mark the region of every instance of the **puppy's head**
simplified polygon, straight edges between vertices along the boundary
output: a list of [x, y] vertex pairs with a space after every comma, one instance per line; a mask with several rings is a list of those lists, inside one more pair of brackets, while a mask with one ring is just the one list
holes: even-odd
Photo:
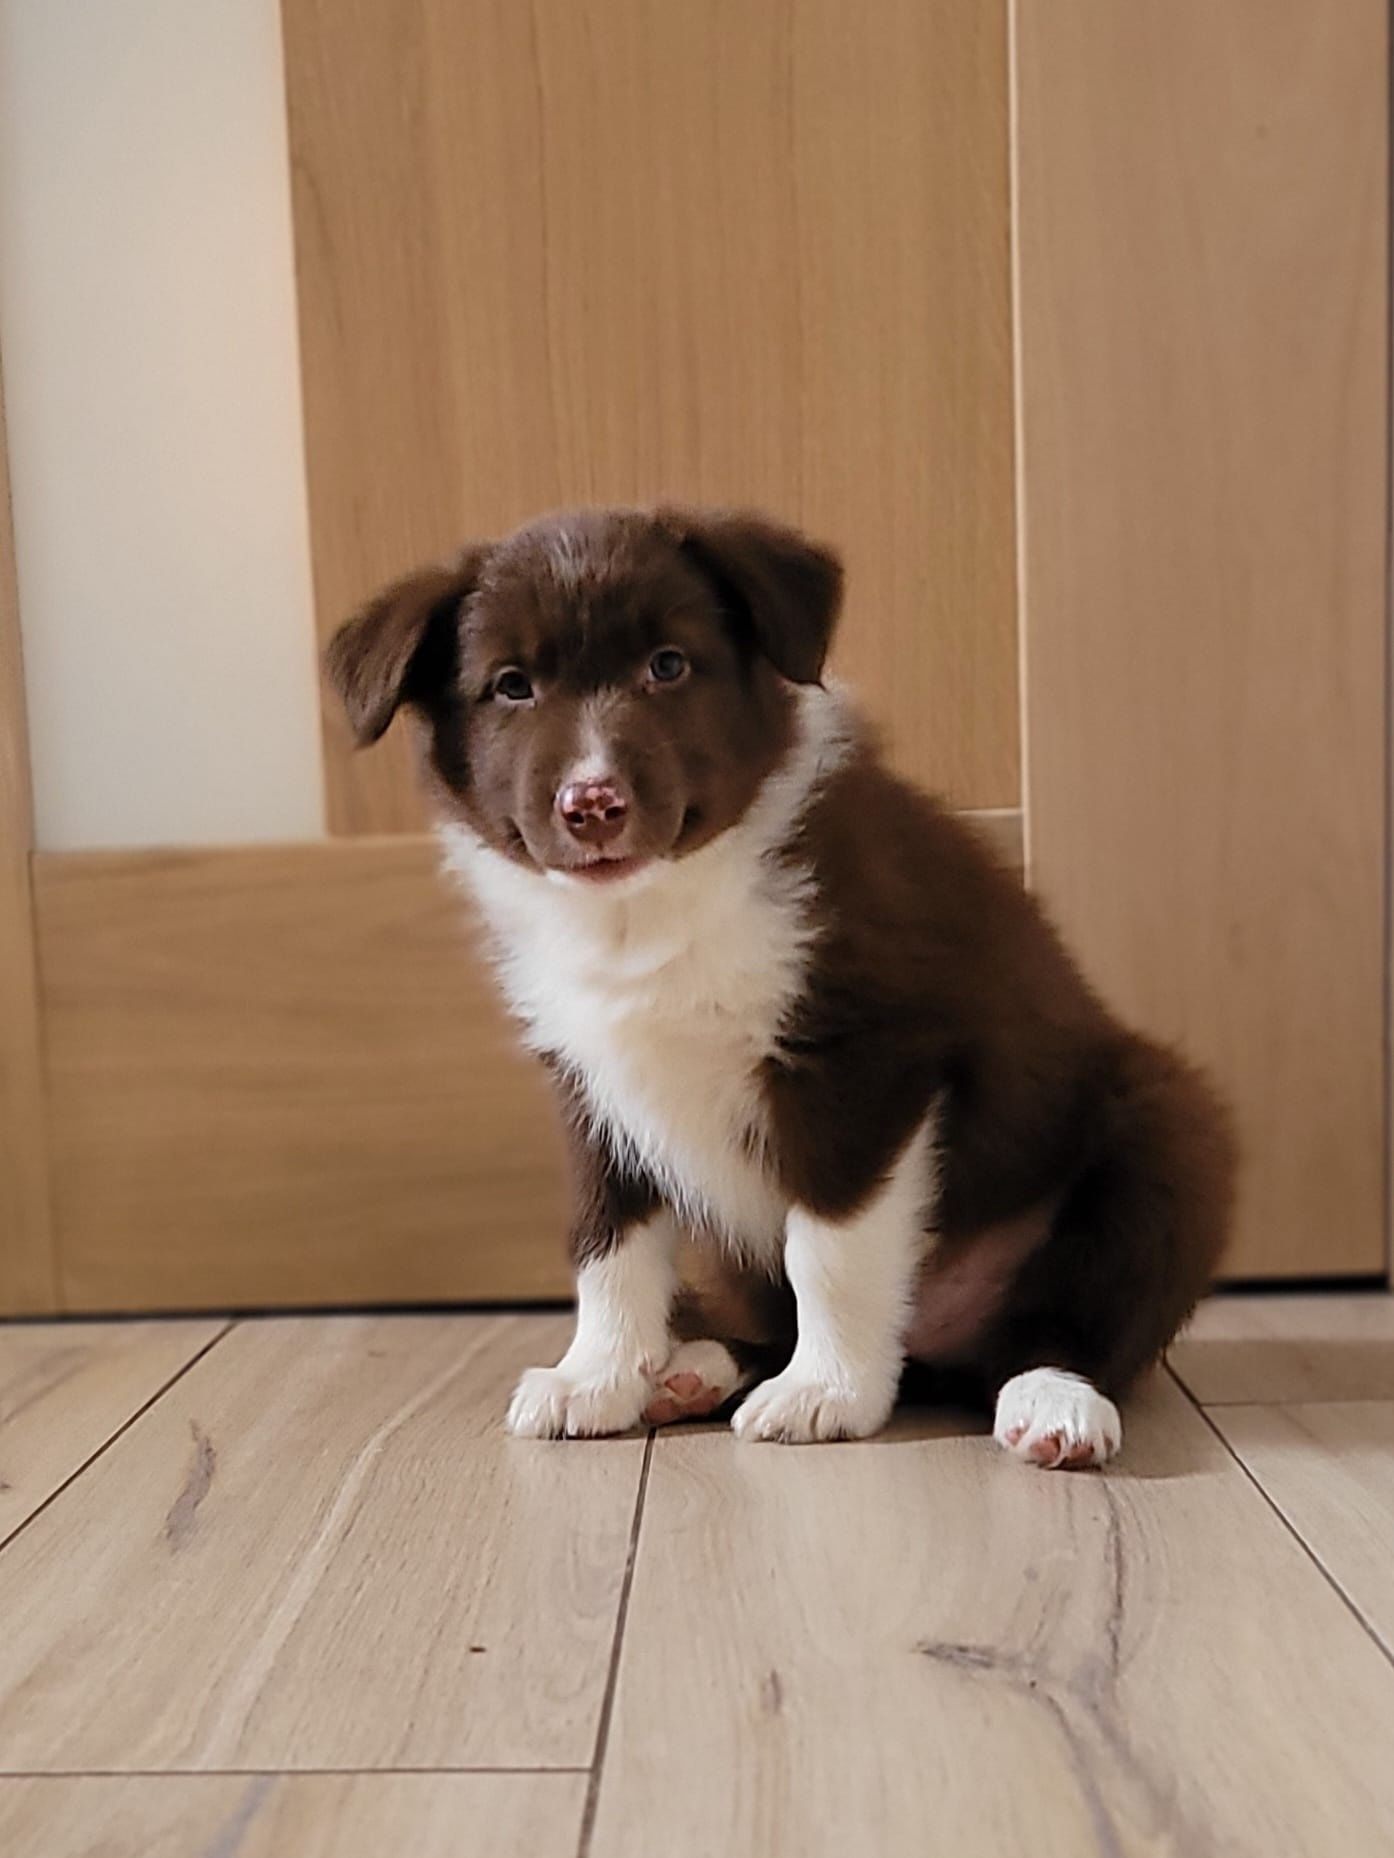
[[658, 860], [682, 857], [736, 823], [787, 748], [794, 724], [791, 685], [819, 680], [840, 602], [842, 573], [835, 557], [787, 528], [739, 513], [595, 511], [546, 518], [497, 543], [471, 545], [451, 566], [427, 568], [391, 586], [341, 628], [328, 649], [327, 666], [360, 743], [376, 741], [403, 705], [414, 711], [426, 729], [431, 786], [446, 815], [466, 821], [494, 848], [531, 867], [589, 884], [624, 877]]

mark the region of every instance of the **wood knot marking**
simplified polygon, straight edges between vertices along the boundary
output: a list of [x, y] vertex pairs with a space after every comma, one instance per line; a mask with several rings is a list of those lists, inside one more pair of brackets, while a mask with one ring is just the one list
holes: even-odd
[[945, 1641], [921, 1641], [914, 1647], [916, 1652], [935, 1661], [962, 1669], [982, 1671], [994, 1671], [1002, 1668], [1004, 1661], [998, 1653], [988, 1647]]
[[177, 1551], [185, 1545], [196, 1527], [198, 1511], [212, 1484], [217, 1465], [217, 1454], [212, 1442], [195, 1421], [190, 1421], [190, 1433], [194, 1448], [192, 1460], [183, 1485], [165, 1519], [164, 1536], [172, 1550]]
[[772, 1668], [761, 1681], [760, 1690], [760, 1699], [762, 1708], [767, 1714], [776, 1715], [782, 1711], [784, 1699], [783, 1685], [777, 1670]]

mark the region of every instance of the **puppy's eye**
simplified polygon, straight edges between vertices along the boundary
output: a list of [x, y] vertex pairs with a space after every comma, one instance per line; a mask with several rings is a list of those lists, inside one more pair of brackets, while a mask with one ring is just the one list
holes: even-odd
[[508, 703], [517, 704], [531, 701], [534, 696], [533, 686], [526, 674], [514, 667], [509, 667], [500, 672], [494, 679], [493, 692], [496, 697]]
[[656, 683], [673, 683], [682, 678], [689, 670], [689, 662], [683, 651], [673, 647], [664, 647], [654, 653], [649, 664], [649, 676]]

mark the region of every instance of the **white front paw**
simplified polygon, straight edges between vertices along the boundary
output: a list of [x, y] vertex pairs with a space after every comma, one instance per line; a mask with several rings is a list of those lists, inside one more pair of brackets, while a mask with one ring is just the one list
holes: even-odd
[[507, 1427], [515, 1436], [536, 1438], [589, 1437], [623, 1433], [636, 1427], [654, 1389], [651, 1379], [641, 1371], [596, 1374], [571, 1371], [562, 1366], [526, 1370], [518, 1383], [508, 1411]]
[[802, 1443], [863, 1438], [878, 1432], [888, 1418], [895, 1395], [828, 1381], [792, 1364], [782, 1373], [757, 1387], [738, 1409], [731, 1422], [736, 1435], [746, 1440]]

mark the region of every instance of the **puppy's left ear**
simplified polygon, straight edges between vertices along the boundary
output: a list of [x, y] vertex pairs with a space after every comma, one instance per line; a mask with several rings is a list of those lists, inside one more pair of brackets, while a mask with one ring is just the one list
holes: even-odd
[[758, 648], [784, 677], [799, 683], [816, 683], [821, 676], [842, 602], [843, 572], [837, 555], [791, 528], [752, 513], [669, 509], [658, 516], [683, 549], [716, 586], [725, 604], [747, 623]]
[[326, 673], [344, 705], [358, 745], [365, 746], [379, 739], [402, 704], [428, 705], [455, 676], [458, 663], [458, 622], [460, 606], [477, 584], [490, 544], [469, 545], [452, 564], [425, 567], [391, 584], [337, 630], [324, 653]]

